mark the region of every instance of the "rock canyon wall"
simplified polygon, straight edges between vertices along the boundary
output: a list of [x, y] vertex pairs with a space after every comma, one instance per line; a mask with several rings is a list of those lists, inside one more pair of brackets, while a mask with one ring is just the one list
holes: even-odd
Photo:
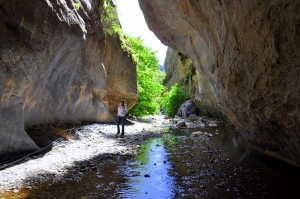
[[267, 0], [263, 1], [257, 0], [248, 1], [232, 0], [191, 0], [187, 1], [171, 0], [139, 0], [140, 6], [143, 12], [148, 26], [163, 43], [191, 58], [195, 67], [206, 77], [212, 86], [212, 90], [223, 112], [235, 125], [254, 148], [266, 154], [295, 165], [300, 166], [300, 78], [300, 2], [295, 0], [290, 1], [282, 0]]
[[195, 104], [198, 108], [198, 115], [204, 115], [222, 119], [226, 119], [220, 108], [214, 95], [213, 95], [211, 86], [206, 78], [197, 70], [195, 68], [191, 60], [183, 55], [182, 55], [177, 51], [173, 50], [172, 48], [168, 48], [164, 64], [166, 75], [166, 87], [169, 89], [177, 83], [181, 88], [189, 94], [191, 99]]
[[136, 74], [136, 66], [131, 61], [128, 55], [119, 48], [119, 40], [105, 35], [99, 17], [100, 0], [82, 0], [78, 1], [81, 5], [78, 11], [74, 8], [73, 0], [14, 0], [8, 1], [0, 0], [0, 156], [7, 155], [12, 153], [30, 151], [39, 148], [26, 134], [24, 127], [40, 124], [60, 123], [95, 122], [111, 122], [115, 120], [116, 107], [120, 98], [124, 98], [130, 109], [137, 101]]

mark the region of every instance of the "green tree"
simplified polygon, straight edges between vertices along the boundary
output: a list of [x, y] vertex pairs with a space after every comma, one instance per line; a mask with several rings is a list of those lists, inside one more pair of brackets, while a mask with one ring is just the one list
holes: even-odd
[[175, 84], [175, 85], [171, 87], [170, 91], [165, 93], [163, 96], [162, 101], [162, 106], [165, 110], [166, 108], [166, 114], [169, 116], [174, 116], [176, 113], [181, 104], [188, 100], [189, 99], [189, 95], [182, 90], [178, 85], [179, 84]]
[[103, 0], [100, 9], [100, 19], [104, 28], [105, 32], [110, 35], [117, 35], [121, 42], [121, 48], [126, 51], [131, 55], [132, 59], [137, 65], [137, 77], [138, 97], [138, 101], [136, 105], [129, 111], [129, 116], [143, 116], [156, 114], [159, 111], [162, 92], [165, 88], [161, 84], [164, 78], [164, 73], [159, 70], [158, 61], [157, 57], [155, 55], [156, 52], [144, 46], [142, 40], [138, 39], [128, 36], [124, 35], [121, 28], [119, 20], [116, 6], [112, 0]]
[[130, 52], [135, 63], [137, 63], [137, 77], [138, 97], [138, 101], [136, 105], [129, 111], [129, 116], [141, 116], [152, 115], [157, 114], [160, 108], [160, 99], [164, 88], [161, 84], [163, 77], [159, 69], [158, 62], [158, 58], [155, 56], [156, 52], [147, 47], [143, 45], [143, 40], [131, 37], [132, 36], [126, 36], [126, 40], [128, 44]]

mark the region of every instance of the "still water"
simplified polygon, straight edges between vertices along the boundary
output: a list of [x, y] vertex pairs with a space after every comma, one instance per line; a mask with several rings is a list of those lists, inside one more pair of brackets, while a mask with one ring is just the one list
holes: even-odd
[[[232, 127], [210, 127], [200, 130], [214, 134], [210, 142], [208, 138], [198, 139], [191, 139], [190, 134], [196, 130], [187, 129], [173, 130], [171, 135], [166, 135], [162, 138], [151, 139], [141, 146], [141, 154], [135, 157], [115, 156], [102, 160], [95, 171], [90, 171], [79, 181], [67, 181], [63, 183], [59, 183], [47, 182], [31, 190], [22, 189], [19, 193], [6, 195], [9, 198], [55, 198], [59, 199], [68, 198], [162, 198], [300, 198], [300, 194], [299, 187], [300, 183], [299, 176], [299, 170], [287, 166], [278, 162], [267, 159], [252, 152], [247, 143], [239, 133]], [[219, 132], [215, 134], [217, 128]]]

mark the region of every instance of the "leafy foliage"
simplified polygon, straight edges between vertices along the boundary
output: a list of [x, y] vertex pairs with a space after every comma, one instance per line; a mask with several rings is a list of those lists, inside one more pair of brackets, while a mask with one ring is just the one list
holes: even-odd
[[112, 35], [117, 35], [119, 38], [121, 42], [121, 48], [125, 51], [129, 52], [129, 48], [128, 43], [126, 40], [126, 36], [123, 33], [118, 16], [117, 7], [114, 3], [113, 0], [103, 0], [102, 3], [102, 5], [100, 7], [100, 19], [102, 23], [104, 29], [107, 34]]
[[162, 84], [165, 86], [166, 86], [168, 82], [172, 77], [172, 73], [167, 73], [164, 79], [163, 80]]
[[112, 0], [103, 0], [102, 3], [102, 5], [100, 9], [100, 18], [105, 31], [109, 34], [111, 35], [117, 33], [122, 33], [117, 11], [117, 7], [116, 6]]
[[189, 58], [187, 56], [179, 52], [178, 51], [178, 55], [180, 58], [181, 63], [184, 65], [186, 64], [186, 60]]
[[164, 94], [162, 100], [162, 105], [166, 110], [166, 114], [169, 116], [174, 116], [176, 113], [181, 104], [188, 100], [189, 99], [189, 95], [182, 90], [178, 85], [179, 84], [175, 84], [175, 85], [171, 87], [170, 91]]
[[129, 116], [141, 116], [152, 115], [158, 113], [160, 106], [160, 99], [164, 88], [161, 84], [164, 76], [162, 71], [159, 70], [158, 59], [155, 55], [156, 52], [148, 48], [143, 45], [143, 40], [135, 38], [128, 36], [126, 36], [129, 46], [130, 52], [135, 63], [137, 63], [137, 75], [138, 97], [138, 101], [136, 105], [129, 111]]
[[78, 3], [74, 3], [74, 6], [77, 11], [80, 9], [80, 4]]
[[143, 45], [143, 41], [123, 34], [121, 26], [119, 20], [116, 6], [112, 0], [103, 0], [100, 9], [100, 19], [103, 25], [105, 32], [110, 35], [117, 35], [121, 42], [121, 48], [126, 51], [131, 55], [132, 59], [137, 65], [137, 77], [138, 97], [138, 101], [136, 105], [127, 113], [131, 116], [143, 116], [156, 114], [159, 111], [162, 92], [165, 88], [161, 85], [165, 75], [165, 73], [159, 70], [158, 61], [157, 57], [155, 56], [155, 52], [148, 48]]

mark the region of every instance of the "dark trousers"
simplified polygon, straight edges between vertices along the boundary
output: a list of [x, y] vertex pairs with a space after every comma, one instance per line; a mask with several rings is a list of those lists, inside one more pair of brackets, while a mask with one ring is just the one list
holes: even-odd
[[122, 127], [122, 135], [124, 135], [124, 125], [126, 118], [127, 117], [122, 117], [118, 116], [117, 119], [117, 133], [121, 133], [120, 132], [119, 124], [121, 123]]

